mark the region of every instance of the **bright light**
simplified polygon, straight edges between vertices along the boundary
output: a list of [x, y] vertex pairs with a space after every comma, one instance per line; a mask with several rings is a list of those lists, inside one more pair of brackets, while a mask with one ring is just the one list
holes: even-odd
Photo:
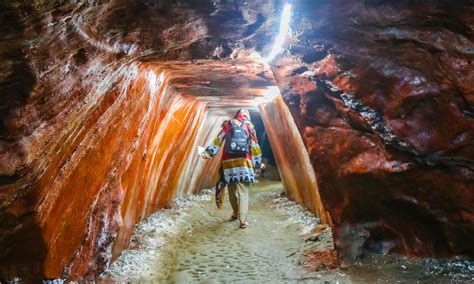
[[289, 24], [291, 15], [291, 11], [292, 5], [287, 3], [284, 8], [283, 11], [280, 26], [280, 30], [273, 47], [270, 53], [265, 59], [266, 62], [269, 62], [274, 59], [274, 57], [278, 54], [283, 51], [283, 47], [282, 47], [289, 30]]
[[263, 92], [263, 96], [254, 99], [254, 105], [257, 106], [261, 104], [269, 103], [279, 96], [281, 96], [279, 88], [276, 86], [268, 86]]

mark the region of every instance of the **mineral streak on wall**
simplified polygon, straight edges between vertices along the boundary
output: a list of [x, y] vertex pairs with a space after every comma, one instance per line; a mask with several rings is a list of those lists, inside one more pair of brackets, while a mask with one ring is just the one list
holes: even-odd
[[73, 98], [81, 97], [81, 104], [70, 100], [71, 105], [64, 110], [62, 119], [51, 125], [51, 131], [39, 129], [29, 144], [38, 143], [46, 154], [34, 160], [24, 178], [14, 182], [3, 181], [2, 192], [16, 192], [14, 196], [2, 200], [3, 237], [0, 241], [2, 275], [43, 278], [92, 279], [127, 247], [134, 225], [178, 196], [183, 196], [214, 185], [219, 165], [219, 157], [205, 162], [196, 155], [196, 147], [209, 145], [220, 129], [222, 121], [231, 117], [239, 106], [255, 107], [254, 99], [263, 97], [263, 91], [273, 84], [271, 73], [245, 54], [242, 59], [227, 61], [208, 60], [181, 62], [172, 61], [154, 62], [149, 59], [124, 62], [116, 69], [114, 64], [104, 71], [105, 76], [97, 80], [90, 90], [71, 94]]
[[[225, 120], [230, 118], [233, 113], [230, 111], [212, 108], [208, 108], [202, 121], [203, 122], [194, 129], [197, 133], [194, 145], [189, 145], [194, 154], [189, 156], [188, 159], [183, 161], [183, 171], [190, 174], [186, 176], [186, 178], [181, 179], [177, 186], [178, 190], [184, 191], [190, 188], [197, 189], [212, 188], [215, 184], [217, 180], [221, 162], [220, 158], [223, 151], [219, 151], [217, 155], [212, 160], [205, 160], [195, 154], [198, 145], [202, 147], [211, 145], [212, 141], [218, 134], [221, 128], [221, 123]], [[183, 196], [183, 192], [178, 192], [177, 196]]]
[[279, 92], [278, 88], [269, 88], [267, 95], [268, 101], [262, 102], [259, 106], [260, 112], [265, 125], [268, 137], [275, 157], [285, 190], [289, 198], [303, 205], [320, 218], [321, 222], [325, 224], [331, 224], [330, 218], [321, 201], [313, 168], [311, 164], [304, 144], [291, 115]]
[[[175, 91], [170, 84], [159, 84], [164, 80], [173, 81], [173, 73], [163, 70], [161, 74], [171, 74], [157, 77], [155, 71], [149, 71], [149, 76], [158, 81], [155, 96], [155, 101], [148, 105], [152, 116], [149, 127], [141, 127], [141, 135], [145, 136], [143, 146], [139, 148], [139, 155], [135, 155], [131, 166], [122, 180], [122, 184], [128, 186], [132, 185], [133, 190], [126, 196], [121, 210], [124, 217], [124, 223], [119, 232], [117, 239], [114, 243], [114, 257], [118, 256], [128, 245], [131, 229], [138, 221], [163, 207], [171, 200], [177, 196], [181, 196], [191, 193], [191, 189], [197, 189], [197, 187], [184, 187], [179, 185], [192, 176], [200, 175], [200, 167], [184, 167], [183, 161], [195, 159], [196, 155], [194, 147], [199, 128], [203, 121], [206, 110], [205, 104], [192, 96], [185, 96]], [[152, 67], [157, 69], [156, 73], [160, 71], [160, 67]], [[203, 182], [203, 186], [209, 185]]]
[[400, 254], [419, 257], [430, 256], [474, 255], [474, 140], [474, 6], [471, 1], [295, 1], [293, 11], [299, 11], [299, 16], [293, 19], [291, 26], [294, 31], [287, 47], [289, 51], [272, 64], [277, 83], [301, 133], [315, 171], [322, 200], [331, 216], [336, 248], [340, 254], [357, 259], [366, 249], [372, 252]]
[[[206, 104], [217, 108], [232, 102], [247, 106], [253, 96], [251, 90], [266, 86], [266, 72], [257, 64], [221, 64], [219, 59], [237, 58], [246, 45], [255, 46], [259, 35], [266, 35], [274, 22], [274, 0], [266, 3], [249, 2], [242, 13], [239, 6], [227, 1], [160, 1], [156, 3], [126, 0], [94, 1], [13, 1], [0, 1], [1, 38], [0, 53], [0, 256], [0, 277], [19, 276], [26, 280], [63, 276], [70, 279], [90, 279], [102, 271], [110, 260], [126, 247], [132, 227], [140, 219], [166, 204], [170, 199], [213, 184], [215, 179], [208, 174], [218, 168], [218, 160], [200, 161], [195, 156], [195, 145], [206, 145], [218, 129], [223, 113], [206, 114]], [[186, 61], [205, 58], [214, 60], [182, 64], [165, 60]]]
[[[113, 243], [115, 256], [127, 247], [133, 226], [140, 220], [163, 206], [178, 194], [183, 195], [198, 187], [180, 187], [186, 178], [184, 168], [188, 176], [200, 176], [206, 165], [185, 168], [183, 163], [195, 154], [196, 136], [205, 117], [206, 104], [194, 97], [179, 94], [167, 83], [171, 76], [158, 64], [134, 63], [122, 67], [103, 80], [101, 84], [87, 94], [86, 103], [73, 115], [64, 119], [59, 133], [60, 137], [48, 146], [54, 154], [37, 181], [28, 180], [2, 186], [2, 191], [16, 191], [24, 197], [4, 200], [2, 205], [8, 209], [2, 213], [3, 237], [0, 242], [2, 274], [9, 274], [8, 269], [12, 269], [11, 275], [29, 276], [53, 278], [67, 275], [72, 279], [87, 277], [101, 271], [110, 259], [110, 247]], [[209, 186], [211, 179], [195, 182], [196, 186]], [[198, 142], [209, 143], [201, 134]]]

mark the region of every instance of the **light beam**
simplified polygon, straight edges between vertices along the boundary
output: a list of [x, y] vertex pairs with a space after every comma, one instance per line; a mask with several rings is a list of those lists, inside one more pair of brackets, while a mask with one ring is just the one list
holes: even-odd
[[267, 63], [274, 59], [276, 55], [283, 51], [283, 47], [282, 47], [288, 33], [289, 29], [289, 21], [290, 23], [292, 5], [288, 3], [286, 3], [284, 8], [283, 11], [280, 24], [280, 29], [279, 34], [278, 34], [272, 49], [269, 55], [264, 59]]

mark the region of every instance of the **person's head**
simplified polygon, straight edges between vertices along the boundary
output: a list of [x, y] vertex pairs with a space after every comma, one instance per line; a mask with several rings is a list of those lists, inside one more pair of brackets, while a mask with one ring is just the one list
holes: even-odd
[[246, 109], [239, 109], [236, 114], [235, 117], [237, 119], [241, 121], [245, 121], [246, 120], [250, 121], [251, 120], [249, 111]]

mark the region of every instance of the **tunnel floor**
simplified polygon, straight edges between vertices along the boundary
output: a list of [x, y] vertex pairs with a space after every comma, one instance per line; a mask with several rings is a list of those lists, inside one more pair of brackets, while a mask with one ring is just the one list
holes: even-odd
[[[298, 254], [305, 244], [305, 237], [319, 222], [311, 213], [282, 196], [282, 185], [278, 182], [265, 182], [254, 185], [250, 190], [249, 227], [243, 230], [238, 227], [239, 221], [230, 221], [231, 208], [227, 196], [222, 210], [217, 209], [210, 191], [188, 200], [177, 200], [172, 209], [156, 214], [138, 226], [133, 238], [131, 247], [137, 244], [140, 248], [127, 250], [111, 267], [104, 275], [104, 279], [117, 280], [147, 280], [160, 282], [219, 281], [288, 281], [301, 279], [304, 275], [304, 271], [299, 263]], [[330, 232], [328, 228], [323, 239], [318, 242], [318, 246], [323, 250], [332, 249], [332, 241]]]
[[319, 224], [319, 220], [304, 208], [290, 201], [284, 196], [282, 184], [278, 182], [260, 182], [250, 188], [249, 228], [241, 230], [238, 221], [230, 221], [231, 208], [226, 196], [223, 210], [218, 210], [215, 205], [212, 191], [206, 190], [199, 195], [176, 199], [167, 209], [159, 211], [137, 225], [129, 248], [101, 276], [99, 280], [117, 282], [129, 281], [134, 282], [183, 283], [219, 283], [223, 282], [252, 283], [270, 282], [275, 283], [299, 282], [310, 283], [340, 282], [373, 283], [391, 282], [425, 283], [473, 280], [474, 262], [464, 259], [440, 260], [429, 259], [419, 260], [408, 259], [391, 256], [373, 255], [351, 264], [338, 263], [337, 259], [331, 256], [333, 249], [331, 229]]

